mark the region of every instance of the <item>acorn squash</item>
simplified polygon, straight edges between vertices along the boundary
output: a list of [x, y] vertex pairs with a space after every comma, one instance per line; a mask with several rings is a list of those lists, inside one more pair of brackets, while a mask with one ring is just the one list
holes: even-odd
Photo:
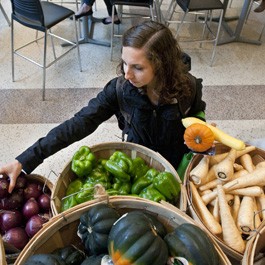
[[172, 232], [167, 234], [164, 239], [167, 245], [169, 250], [170, 256], [175, 257], [182, 257], [186, 259], [191, 265], [219, 265], [219, 256], [215, 248], [213, 243], [210, 239], [208, 235], [202, 229], [195, 225], [189, 223], [185, 223], [180, 225]]
[[107, 249], [108, 243], [108, 238], [110, 230], [115, 221], [120, 217], [119, 213], [113, 208], [105, 204], [98, 204], [89, 209], [88, 211], [82, 214], [80, 218], [80, 222], [78, 228], [78, 235], [81, 239], [84, 245], [85, 250], [88, 255], [98, 255], [103, 253], [107, 253], [108, 247]]
[[165, 242], [160, 236], [157, 232], [155, 227], [149, 217], [147, 217], [144, 213], [140, 214], [137, 210], [136, 212], [132, 211], [123, 215], [112, 227], [109, 236], [108, 249], [114, 265], [131, 265], [129, 264], [138, 265], [142, 264], [149, 265], [165, 265], [168, 257], [168, 250], [167, 246]]

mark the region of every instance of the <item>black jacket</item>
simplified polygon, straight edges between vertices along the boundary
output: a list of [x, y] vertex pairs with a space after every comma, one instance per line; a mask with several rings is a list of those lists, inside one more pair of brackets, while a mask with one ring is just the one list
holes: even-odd
[[[131, 116], [131, 121], [129, 127], [125, 129], [128, 135], [127, 141], [143, 145], [158, 152], [176, 167], [187, 150], [183, 140], [184, 128], [181, 122], [182, 115], [179, 109], [178, 103], [174, 104], [158, 106], [152, 105], [147, 96], [142, 94], [132, 85], [127, 81], [124, 86], [123, 99], [123, 104]], [[23, 165], [23, 169], [26, 173], [30, 173], [49, 156], [77, 141], [80, 140], [94, 132], [101, 123], [107, 120], [113, 115], [120, 116], [120, 107], [117, 96], [116, 86], [117, 78], [113, 78], [97, 96], [89, 101], [88, 105], [83, 108], [70, 119], [51, 130], [45, 137], [40, 139], [16, 158]], [[192, 116], [197, 112], [205, 110], [205, 103], [202, 99], [202, 88], [201, 79], [196, 79], [196, 91], [194, 100], [189, 111], [188, 116]]]

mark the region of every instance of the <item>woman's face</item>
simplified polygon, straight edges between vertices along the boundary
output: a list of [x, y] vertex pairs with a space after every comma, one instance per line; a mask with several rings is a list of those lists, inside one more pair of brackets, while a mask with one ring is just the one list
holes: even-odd
[[130, 47], [123, 47], [122, 50], [122, 54], [123, 66], [125, 74], [125, 78], [132, 84], [136, 87], [139, 88], [145, 86], [146, 86], [151, 83], [154, 79], [154, 71], [152, 66], [149, 60], [146, 58], [144, 50]]

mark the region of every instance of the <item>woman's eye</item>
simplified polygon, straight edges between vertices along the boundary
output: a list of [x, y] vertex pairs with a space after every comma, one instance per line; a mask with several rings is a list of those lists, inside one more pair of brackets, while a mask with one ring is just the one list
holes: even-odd
[[134, 68], [139, 71], [143, 70], [144, 69], [140, 66], [135, 66]]

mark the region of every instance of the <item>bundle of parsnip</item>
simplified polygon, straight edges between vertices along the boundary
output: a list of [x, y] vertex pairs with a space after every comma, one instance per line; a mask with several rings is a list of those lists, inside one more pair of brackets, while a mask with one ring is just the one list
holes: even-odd
[[259, 155], [255, 157], [249, 153], [257, 149], [253, 146], [247, 146], [243, 151], [237, 151], [231, 148], [228, 152], [211, 156], [204, 155], [197, 165], [190, 170], [189, 175], [189, 179], [192, 203], [206, 227], [215, 235], [222, 239], [226, 245], [241, 253], [244, 252], [246, 243], [244, 239], [254, 230], [256, 229], [265, 218], [265, 197], [264, 193], [265, 183], [265, 158]]

